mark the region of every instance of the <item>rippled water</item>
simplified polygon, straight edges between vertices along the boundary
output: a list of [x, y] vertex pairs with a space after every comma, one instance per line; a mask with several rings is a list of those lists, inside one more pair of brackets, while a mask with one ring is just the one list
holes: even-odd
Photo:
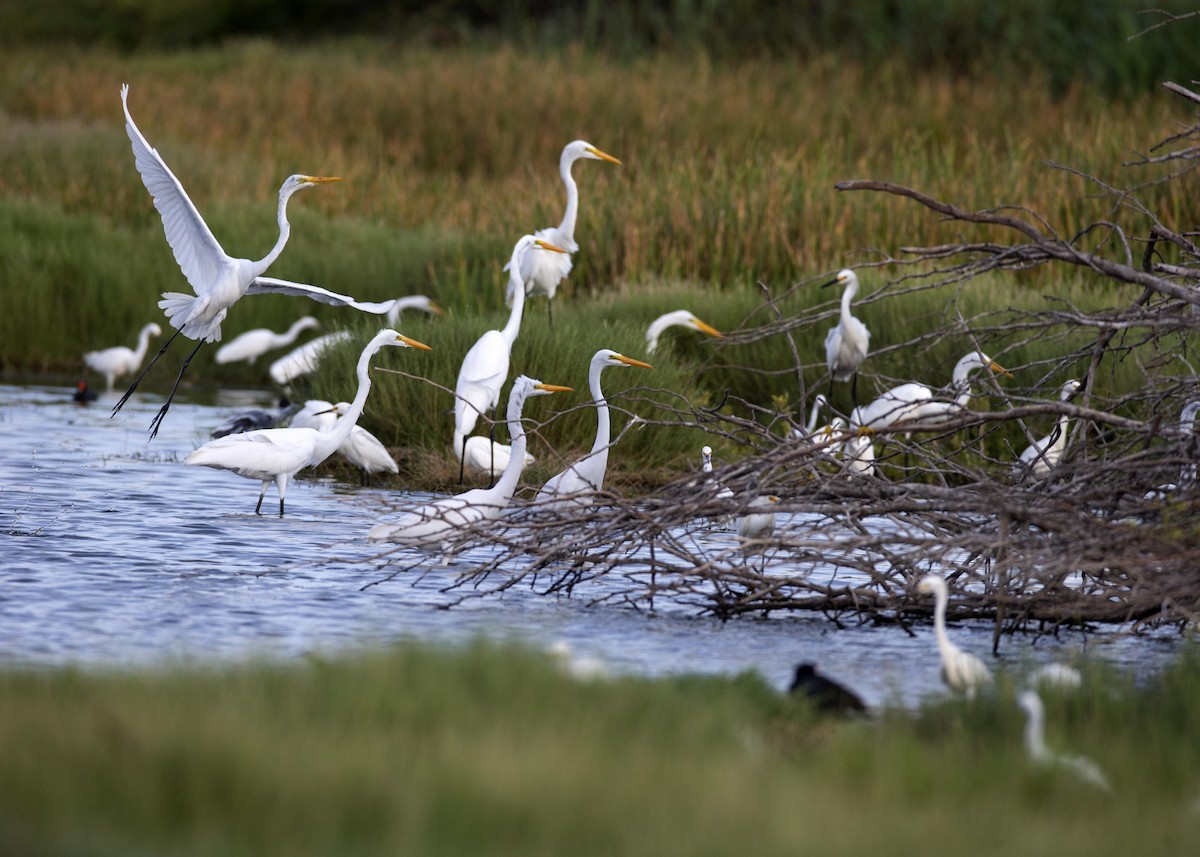
[[[452, 573], [406, 571], [391, 580], [384, 552], [366, 542], [366, 532], [397, 499], [396, 494], [308, 477], [290, 486], [286, 518], [253, 515], [259, 484], [222, 471], [182, 465], [182, 460], [225, 417], [241, 409], [274, 405], [267, 393], [225, 392], [214, 405], [177, 399], [158, 437], [148, 444], [146, 429], [162, 399], [135, 397], [116, 418], [108, 418], [115, 393], [86, 406], [75, 405], [70, 387], [0, 386], [0, 529], [5, 547], [0, 573], [0, 661], [16, 665], [153, 663], [164, 659], [217, 660], [264, 654], [291, 657], [316, 650], [328, 653], [404, 639], [457, 642], [484, 635], [544, 646], [562, 639], [579, 655], [602, 658], [613, 671], [652, 674], [757, 670], [778, 687], [786, 687], [794, 663], [811, 659], [858, 690], [871, 704], [891, 700], [909, 704], [941, 689], [931, 627], [919, 627], [914, 637], [895, 627], [840, 629], [821, 617], [739, 619], [724, 623], [668, 609], [652, 616], [619, 606], [588, 607], [582, 600], [544, 596], [522, 588], [444, 609], [461, 595], [444, 591]], [[1005, 642], [1004, 659], [1015, 664], [1061, 658], [1083, 650], [1127, 668], [1145, 672], [1173, 655], [1177, 639], [1065, 636], [1055, 640]], [[990, 649], [990, 624], [954, 628], [958, 642], [981, 655]], [[277, 509], [273, 487], [263, 507]]]

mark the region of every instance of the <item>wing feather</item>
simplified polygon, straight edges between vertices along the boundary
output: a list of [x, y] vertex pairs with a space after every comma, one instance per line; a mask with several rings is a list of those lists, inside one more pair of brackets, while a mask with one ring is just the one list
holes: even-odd
[[364, 312], [375, 314], [386, 314], [396, 301], [372, 302], [358, 301], [352, 297], [333, 292], [316, 286], [269, 277], [259, 276], [254, 279], [245, 294], [280, 294], [305, 297], [328, 305], [349, 307]]

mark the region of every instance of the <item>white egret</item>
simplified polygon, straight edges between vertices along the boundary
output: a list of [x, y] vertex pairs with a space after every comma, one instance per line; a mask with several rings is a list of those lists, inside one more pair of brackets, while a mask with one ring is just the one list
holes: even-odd
[[1025, 711], [1027, 718], [1024, 734], [1024, 741], [1028, 755], [1035, 763], [1056, 766], [1067, 770], [1085, 782], [1105, 792], [1111, 793], [1111, 786], [1107, 778], [1095, 762], [1083, 756], [1072, 756], [1052, 751], [1045, 745], [1044, 730], [1044, 708], [1042, 700], [1036, 691], [1027, 689], [1018, 696], [1018, 704]]
[[610, 411], [600, 386], [602, 372], [611, 365], [652, 369], [650, 364], [623, 355], [610, 349], [600, 349], [593, 355], [589, 370], [589, 387], [597, 412], [597, 430], [591, 452], [585, 457], [549, 479], [538, 492], [537, 499], [541, 508], [559, 510], [570, 508], [588, 508], [594, 501], [594, 495], [602, 489], [607, 467], [611, 433]]
[[992, 676], [986, 664], [976, 656], [961, 649], [950, 640], [947, 633], [945, 617], [948, 597], [946, 582], [937, 574], [927, 574], [920, 579], [917, 589], [922, 594], [932, 593], [935, 597], [935, 634], [941, 662], [941, 676], [946, 685], [956, 692], [963, 693], [971, 699], [981, 687], [992, 682]]
[[[702, 469], [704, 473], [711, 474], [713, 470], [712, 455], [714, 450], [709, 446], [706, 445], [702, 447]], [[718, 487], [716, 498], [723, 500], [731, 500], [734, 496], [733, 491], [712, 477], [714, 482]]]
[[423, 295], [413, 295], [397, 298], [385, 303], [391, 303], [386, 312], [387, 325], [395, 327], [404, 311], [410, 309], [422, 311], [434, 315], [443, 315], [444, 311], [438, 304], [428, 297]]
[[162, 332], [158, 324], [150, 323], [143, 326], [139, 332], [135, 350], [124, 346], [117, 346], [85, 353], [83, 359], [87, 367], [105, 376], [108, 393], [113, 390], [115, 378], [136, 372], [144, 360], [148, 347], [150, 336], [160, 336]]
[[[1027, 477], [1036, 478], [1046, 475], [1059, 463], [1067, 447], [1070, 414], [1062, 413], [1051, 432], [1028, 446], [1021, 454], [1013, 467], [1014, 478], [1018, 481]], [[1062, 386], [1059, 396], [1061, 401], [1066, 402], [1074, 396], [1082, 386], [1078, 380], [1069, 380]]]
[[986, 368], [994, 372], [1011, 376], [1009, 372], [982, 352], [973, 351], [960, 358], [953, 370], [948, 399], [936, 399], [934, 391], [924, 384], [910, 382], [890, 389], [865, 406], [856, 407], [852, 413], [850, 422], [851, 430], [867, 429], [876, 430], [893, 427], [902, 423], [910, 423], [915, 428], [927, 428], [939, 425], [960, 414], [967, 408], [971, 396], [970, 373], [976, 370]]
[[660, 337], [665, 330], [671, 327], [680, 326], [692, 328], [715, 338], [724, 338], [722, 333], [698, 318], [688, 310], [678, 310], [661, 315], [648, 326], [645, 335], [647, 354], [654, 354], [657, 348]]
[[221, 423], [211, 432], [210, 437], [214, 439], [233, 434], [237, 434], [255, 430], [275, 427], [294, 415], [300, 410], [301, 406], [296, 403], [289, 403], [285, 397], [279, 404], [279, 410], [273, 412], [260, 409], [249, 410], [232, 416]]
[[127, 133], [132, 145], [136, 167], [160, 214], [167, 240], [178, 264], [195, 294], [165, 292], [158, 303], [177, 332], [165, 343], [113, 409], [114, 414], [124, 405], [148, 370], [180, 333], [198, 343], [183, 363], [172, 390], [151, 424], [150, 434], [153, 439], [165, 417], [185, 370], [203, 343], [221, 340], [221, 325], [232, 305], [245, 294], [274, 293], [305, 296], [326, 304], [348, 306], [362, 311], [383, 314], [388, 306], [364, 302], [317, 287], [263, 276], [285, 247], [291, 230], [285, 213], [289, 198], [299, 190], [341, 180], [337, 177], [293, 175], [286, 179], [279, 190], [277, 217], [280, 234], [272, 250], [260, 260], [238, 259], [225, 253], [174, 174], [156, 150], [146, 140], [134, 122], [128, 109], [128, 85], [122, 85], [121, 96]]
[[[512, 454], [510, 446], [480, 435], [475, 435], [466, 438], [463, 455], [463, 464], [466, 469], [485, 472], [491, 478], [497, 477], [507, 466]], [[524, 456], [524, 467], [535, 463], [535, 457], [527, 452]]]
[[363, 350], [357, 364], [358, 391], [346, 414], [328, 431], [295, 427], [266, 429], [231, 435], [208, 442], [194, 451], [185, 459], [185, 463], [228, 470], [246, 478], [260, 480], [262, 485], [255, 512], [260, 515], [262, 501], [269, 484], [275, 483], [279, 496], [281, 519], [284, 514], [284, 501], [288, 481], [302, 469], [320, 464], [346, 441], [363, 410], [371, 385], [369, 366], [371, 358], [384, 346], [414, 347], [430, 351], [428, 346], [386, 328], [375, 336]]
[[[855, 434], [842, 441], [842, 454], [846, 464], [847, 474], [856, 476], [860, 475], [873, 476], [876, 453], [872, 439], [868, 435]], [[840, 428], [844, 428], [844, 422], [839, 418], [835, 418], [835, 423], [843, 423]]]
[[509, 320], [503, 329], [487, 331], [475, 342], [464, 358], [457, 377], [455, 388], [455, 427], [453, 441], [455, 453], [460, 461], [460, 480], [465, 464], [463, 460], [465, 439], [473, 430], [480, 414], [497, 407], [501, 389], [507, 379], [512, 347], [519, 334], [526, 294], [522, 280], [524, 267], [523, 260], [529, 256], [543, 256], [543, 250], [562, 256], [568, 252], [561, 247], [531, 235], [525, 235], [515, 244], [508, 268], [510, 292], [516, 296], [512, 302]]
[[373, 542], [385, 541], [421, 548], [439, 548], [445, 560], [452, 543], [466, 530], [483, 526], [500, 518], [511, 499], [523, 470], [526, 438], [521, 422], [523, 407], [527, 397], [570, 391], [569, 387], [546, 384], [522, 375], [513, 384], [508, 401], [507, 420], [513, 453], [508, 465], [495, 485], [486, 489], [475, 489], [431, 502], [404, 514], [396, 520], [375, 525], [369, 532], [368, 539]]
[[817, 424], [819, 417], [820, 411], [828, 406], [827, 400], [824, 394], [817, 394], [814, 398], [810, 411], [808, 420], [802, 432], [798, 430], [793, 430], [793, 438], [800, 439], [812, 438], [817, 429]]
[[780, 502], [780, 497], [773, 495], [761, 495], [754, 498], [749, 505], [750, 511], [740, 517], [737, 522], [737, 531], [740, 538], [745, 541], [768, 538], [774, 533], [776, 525], [776, 515], [771, 507]]
[[[580, 159], [598, 159], [621, 166], [621, 161], [582, 140], [575, 140], [564, 147], [560, 157], [559, 171], [566, 190], [566, 206], [562, 220], [558, 227], [548, 227], [537, 231], [534, 237], [564, 249], [562, 256], [547, 256], [536, 254], [525, 258], [522, 262], [519, 281], [510, 277], [506, 301], [508, 305], [512, 305], [516, 289], [523, 287], [527, 296], [544, 295], [552, 301], [559, 284], [570, 272], [572, 265], [571, 255], [579, 249], [574, 237], [578, 208], [578, 188], [571, 171], [574, 163]], [[511, 260], [504, 270], [509, 270], [515, 264]]]
[[275, 383], [285, 387], [297, 378], [315, 371], [325, 351], [336, 344], [350, 340], [351, 334], [345, 330], [328, 333], [312, 339], [272, 362], [268, 370], [270, 376]]
[[611, 671], [606, 663], [598, 657], [577, 655], [567, 641], [559, 639], [555, 641], [548, 647], [547, 651], [551, 658], [562, 670], [567, 675], [577, 680], [586, 681], [605, 680], [612, 677]]
[[1069, 665], [1060, 663], [1048, 663], [1040, 666], [1031, 673], [1030, 679], [1033, 684], [1040, 687], [1063, 691], [1076, 690], [1082, 686], [1082, 676], [1079, 670]]
[[[1145, 494], [1145, 499], [1161, 501], [1167, 499], [1169, 494], [1195, 485], [1197, 478], [1197, 466], [1195, 462], [1188, 462], [1181, 466], [1178, 483], [1167, 483], [1149, 491]], [[1200, 400], [1193, 400], [1186, 403], [1180, 414], [1180, 432], [1186, 437], [1195, 433], [1195, 420], [1200, 411]]]
[[295, 321], [284, 333], [278, 333], [266, 328], [258, 328], [246, 331], [221, 347], [215, 355], [215, 361], [220, 364], [244, 361], [248, 364], [252, 364], [266, 352], [291, 345], [303, 330], [319, 328], [320, 324], [313, 316], [305, 316]]
[[[351, 463], [368, 474], [382, 472], [398, 473], [398, 465], [382, 443], [364, 427], [355, 424], [345, 441], [336, 450]], [[349, 412], [351, 404], [343, 401], [333, 405], [329, 401], [312, 399], [305, 402], [304, 407], [293, 416], [290, 426], [296, 428], [310, 428], [325, 432], [332, 430], [337, 425], [338, 419]]]
[[865, 324], [851, 314], [851, 303], [860, 286], [857, 276], [851, 269], [843, 269], [830, 281], [822, 284], [822, 288], [839, 284], [844, 286], [840, 308], [840, 319], [837, 325], [828, 331], [825, 341], [826, 361], [830, 376], [830, 396], [833, 382], [853, 379], [852, 386], [852, 398], [856, 401], [856, 382], [858, 369], [868, 354], [870, 334]]
[[805, 697], [817, 712], [835, 714], [847, 714], [857, 712], [866, 712], [867, 708], [859, 696], [839, 683], [819, 673], [814, 664], [805, 662], [797, 665], [789, 689], [789, 694]]

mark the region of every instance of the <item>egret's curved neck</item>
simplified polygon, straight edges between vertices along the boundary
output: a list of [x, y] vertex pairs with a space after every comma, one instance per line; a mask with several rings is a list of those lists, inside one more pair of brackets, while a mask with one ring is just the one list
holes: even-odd
[[654, 353], [657, 347], [660, 336], [667, 328], [676, 323], [670, 314], [666, 314], [655, 319], [647, 328], [645, 338], [648, 353]]
[[841, 318], [843, 321], [852, 318], [851, 307], [851, 303], [858, 290], [858, 283], [855, 281], [850, 283], [843, 292], [841, 300]]
[[527, 443], [521, 420], [525, 395], [510, 396], [507, 414], [507, 421], [511, 442], [510, 458], [503, 472], [492, 489], [500, 493], [506, 500], [511, 498], [514, 493], [524, 465]]
[[563, 218], [559, 227], [560, 232], [564, 234], [570, 243], [573, 239], [577, 219], [578, 207], [578, 188], [571, 171], [574, 159], [564, 155], [560, 160], [560, 175], [566, 189], [566, 205]]
[[299, 319], [291, 325], [285, 333], [279, 339], [279, 345], [287, 345], [294, 341], [301, 331], [307, 328], [311, 324], [307, 319]]
[[597, 361], [592, 364], [589, 374], [589, 385], [597, 411], [597, 434], [592, 449], [592, 455], [599, 454], [607, 458], [607, 453], [610, 442], [611, 428], [609, 409], [600, 386], [602, 372], [605, 367], [605, 363]]
[[939, 587], [935, 592], [935, 634], [938, 647], [943, 656], [951, 649], [952, 645], [947, 634], [945, 617], [946, 613], [948, 596], [944, 587]]
[[370, 360], [383, 345], [372, 340], [363, 351], [358, 361], [356, 369], [358, 381], [358, 389], [354, 398], [346, 412], [338, 418], [334, 425], [329, 431], [320, 433], [322, 438], [318, 442], [329, 455], [345, 442], [362, 414], [371, 386], [369, 371]]
[[152, 328], [148, 324], [140, 331], [137, 346], [134, 353], [135, 359], [138, 364], [144, 359], [148, 346]]
[[806, 434], [811, 436], [815, 431], [820, 409], [823, 402], [818, 397], [814, 402], [811, 408], [809, 418], [806, 427]]
[[514, 281], [511, 291], [513, 295], [509, 321], [500, 332], [508, 344], [510, 350], [518, 337], [522, 320], [525, 297], [525, 288], [520, 279], [520, 259], [514, 259], [510, 267], [510, 280]]
[[1033, 759], [1044, 759], [1049, 755], [1044, 738], [1043, 710], [1039, 704], [1028, 705], [1027, 712], [1028, 716], [1024, 735], [1027, 751]]
[[279, 256], [287, 243], [290, 233], [290, 226], [286, 213], [287, 204], [294, 190], [285, 191], [281, 188], [279, 197], [277, 213], [277, 220], [280, 232], [277, 242], [267, 255], [253, 264], [253, 271], [255, 277], [264, 273]]

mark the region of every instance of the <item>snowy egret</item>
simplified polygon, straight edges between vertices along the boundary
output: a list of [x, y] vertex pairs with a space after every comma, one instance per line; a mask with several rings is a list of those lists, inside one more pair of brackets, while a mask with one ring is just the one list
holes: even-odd
[[[1058, 464], [1066, 450], [1070, 418], [1070, 414], [1062, 413], [1051, 432], [1028, 446], [1021, 454], [1013, 467], [1014, 478], [1019, 481], [1027, 477], [1037, 478], [1045, 475]], [[1069, 380], [1062, 386], [1059, 396], [1061, 401], [1066, 402], [1074, 396], [1082, 386], [1078, 380]]]
[[411, 309], [434, 315], [444, 315], [444, 310], [430, 298], [424, 295], [412, 295], [393, 299], [386, 313], [386, 320], [388, 325], [394, 327], [402, 316], [403, 311]]
[[538, 492], [537, 500], [541, 508], [559, 510], [591, 507], [597, 493], [602, 489], [606, 471], [610, 445], [611, 427], [609, 408], [601, 390], [601, 374], [609, 366], [620, 366], [653, 369], [650, 364], [623, 355], [610, 349], [600, 349], [594, 354], [589, 367], [589, 387], [597, 412], [597, 430], [591, 452], [585, 457], [549, 479]]
[[180, 333], [198, 343], [184, 360], [169, 396], [151, 423], [150, 435], [153, 439], [167, 413], [185, 370], [203, 343], [221, 340], [221, 326], [231, 306], [245, 294], [272, 293], [304, 296], [326, 304], [348, 306], [358, 310], [381, 314], [386, 312], [386, 305], [366, 303], [313, 286], [263, 276], [285, 247], [291, 230], [285, 212], [290, 197], [299, 190], [342, 180], [337, 177], [293, 175], [285, 180], [278, 193], [277, 220], [280, 235], [270, 252], [259, 261], [230, 257], [221, 247], [182, 186], [156, 150], [146, 140], [134, 122], [128, 108], [128, 85], [121, 85], [121, 95], [126, 131], [132, 145], [136, 167], [161, 217], [165, 234], [179, 267], [196, 294], [165, 292], [158, 304], [176, 330], [113, 408], [113, 415], [121, 409], [155, 361], [162, 356]]
[[959, 648], [948, 637], [945, 618], [948, 596], [946, 582], [937, 574], [927, 574], [920, 579], [917, 589], [922, 594], [932, 593], [935, 597], [935, 634], [941, 662], [941, 675], [944, 682], [953, 690], [964, 694], [972, 699], [980, 687], [991, 683], [992, 678], [989, 668], [978, 657]]
[[1018, 704], [1025, 712], [1027, 716], [1024, 738], [1027, 753], [1035, 763], [1056, 766], [1069, 771], [1083, 781], [1105, 792], [1112, 792], [1111, 786], [1107, 778], [1095, 762], [1083, 756], [1074, 756], [1053, 752], [1046, 746], [1044, 736], [1044, 708], [1042, 700], [1036, 691], [1027, 689], [1018, 696]]
[[286, 386], [299, 377], [315, 371], [325, 351], [336, 344], [350, 340], [352, 334], [343, 330], [329, 333], [312, 339], [271, 363], [268, 372], [273, 381], [280, 386]]
[[272, 428], [280, 424], [298, 412], [301, 407], [298, 403], [290, 403], [284, 397], [279, 404], [279, 410], [274, 412], [260, 409], [249, 410], [230, 417], [214, 428], [210, 435], [213, 439], [260, 429]]
[[375, 335], [363, 350], [357, 364], [358, 391], [347, 412], [331, 430], [323, 432], [313, 428], [273, 428], [226, 436], [209, 442], [195, 450], [185, 459], [185, 463], [228, 470], [246, 478], [260, 480], [262, 484], [255, 512], [260, 515], [262, 500], [269, 485], [274, 481], [279, 495], [280, 517], [284, 517], [284, 501], [288, 481], [303, 468], [319, 465], [346, 441], [363, 410], [371, 385], [369, 366], [371, 358], [384, 346], [414, 347], [430, 351], [428, 346], [388, 328]]
[[830, 375], [830, 397], [833, 381], [852, 380], [852, 399], [856, 400], [856, 382], [858, 369], [868, 354], [870, 334], [866, 326], [851, 313], [851, 303], [858, 291], [860, 285], [856, 274], [851, 269], [843, 269], [831, 280], [823, 284], [822, 288], [842, 284], [844, 288], [841, 298], [839, 323], [828, 331], [825, 341], [826, 362]]
[[[713, 473], [713, 468], [712, 457], [713, 451], [710, 446], [704, 445], [701, 450], [702, 456], [702, 469], [704, 473], [709, 474]], [[716, 495], [718, 499], [725, 500], [731, 500], [734, 496], [733, 491], [719, 482], [715, 477], [711, 477], [718, 488]]]
[[860, 697], [839, 683], [819, 673], [814, 664], [805, 662], [796, 666], [789, 693], [806, 698], [817, 712], [840, 714], [867, 711], [866, 707]]
[[776, 515], [771, 507], [780, 502], [780, 497], [773, 495], [761, 495], [754, 498], [749, 505], [750, 511], [738, 518], [737, 525], [737, 531], [740, 538], [744, 541], [769, 538], [774, 533], [776, 525]]
[[[571, 171], [574, 163], [580, 159], [598, 159], [621, 166], [621, 161], [582, 140], [575, 140], [564, 147], [560, 156], [559, 172], [566, 189], [566, 206], [562, 220], [558, 227], [549, 227], [536, 231], [535, 237], [563, 249], [561, 256], [547, 256], [539, 254], [525, 257], [520, 266], [520, 280], [510, 277], [506, 299], [507, 305], [512, 305], [516, 291], [523, 287], [527, 296], [544, 295], [552, 302], [559, 284], [569, 273], [572, 267], [571, 255], [579, 249], [574, 237], [578, 211], [578, 188]], [[509, 270], [517, 264], [511, 260], [504, 270]]]
[[141, 365], [147, 352], [150, 336], [160, 336], [162, 332], [158, 324], [150, 323], [143, 326], [139, 332], [135, 350], [124, 346], [117, 346], [85, 353], [83, 359], [87, 367], [105, 376], [108, 393], [113, 391], [115, 378], [136, 372]]
[[522, 375], [513, 384], [508, 401], [507, 420], [513, 453], [508, 465], [495, 485], [486, 489], [475, 489], [431, 502], [404, 514], [396, 520], [375, 525], [369, 532], [368, 539], [373, 542], [387, 541], [419, 548], [439, 548], [445, 561], [452, 544], [466, 530], [481, 527], [500, 518], [511, 499], [523, 470], [526, 438], [521, 422], [523, 407], [527, 398], [557, 392], [569, 392], [572, 388], [547, 384]]
[[890, 389], [867, 405], [855, 408], [851, 415], [850, 425], [852, 430], [866, 429], [873, 430], [888, 428], [901, 424], [911, 424], [913, 428], [927, 428], [939, 425], [960, 414], [966, 409], [970, 399], [970, 372], [986, 368], [996, 373], [1012, 376], [1009, 372], [982, 352], [973, 351], [960, 358], [953, 369], [951, 383], [947, 391], [949, 399], [938, 399], [931, 388], [923, 384], [911, 382]]
[[660, 337], [665, 330], [671, 327], [678, 326], [688, 327], [697, 330], [715, 338], [723, 338], [723, 334], [698, 318], [688, 310], [678, 310], [661, 315], [648, 326], [645, 335], [647, 354], [654, 354], [657, 348]]
[[302, 331], [319, 327], [320, 323], [313, 316], [304, 316], [296, 321], [283, 333], [278, 333], [266, 328], [258, 328], [246, 331], [221, 347], [215, 355], [215, 361], [220, 364], [244, 361], [248, 364], [252, 364], [266, 352], [291, 345]]
[[453, 438], [454, 451], [460, 462], [460, 481], [464, 470], [465, 439], [473, 430], [480, 414], [497, 408], [501, 389], [507, 379], [513, 345], [519, 334], [526, 294], [523, 282], [524, 260], [527, 256], [543, 256], [542, 249], [561, 256], [569, 251], [546, 240], [526, 234], [515, 244], [508, 268], [510, 294], [516, 297], [512, 300], [509, 320], [503, 329], [487, 331], [474, 343], [463, 359], [455, 384], [455, 426]]

